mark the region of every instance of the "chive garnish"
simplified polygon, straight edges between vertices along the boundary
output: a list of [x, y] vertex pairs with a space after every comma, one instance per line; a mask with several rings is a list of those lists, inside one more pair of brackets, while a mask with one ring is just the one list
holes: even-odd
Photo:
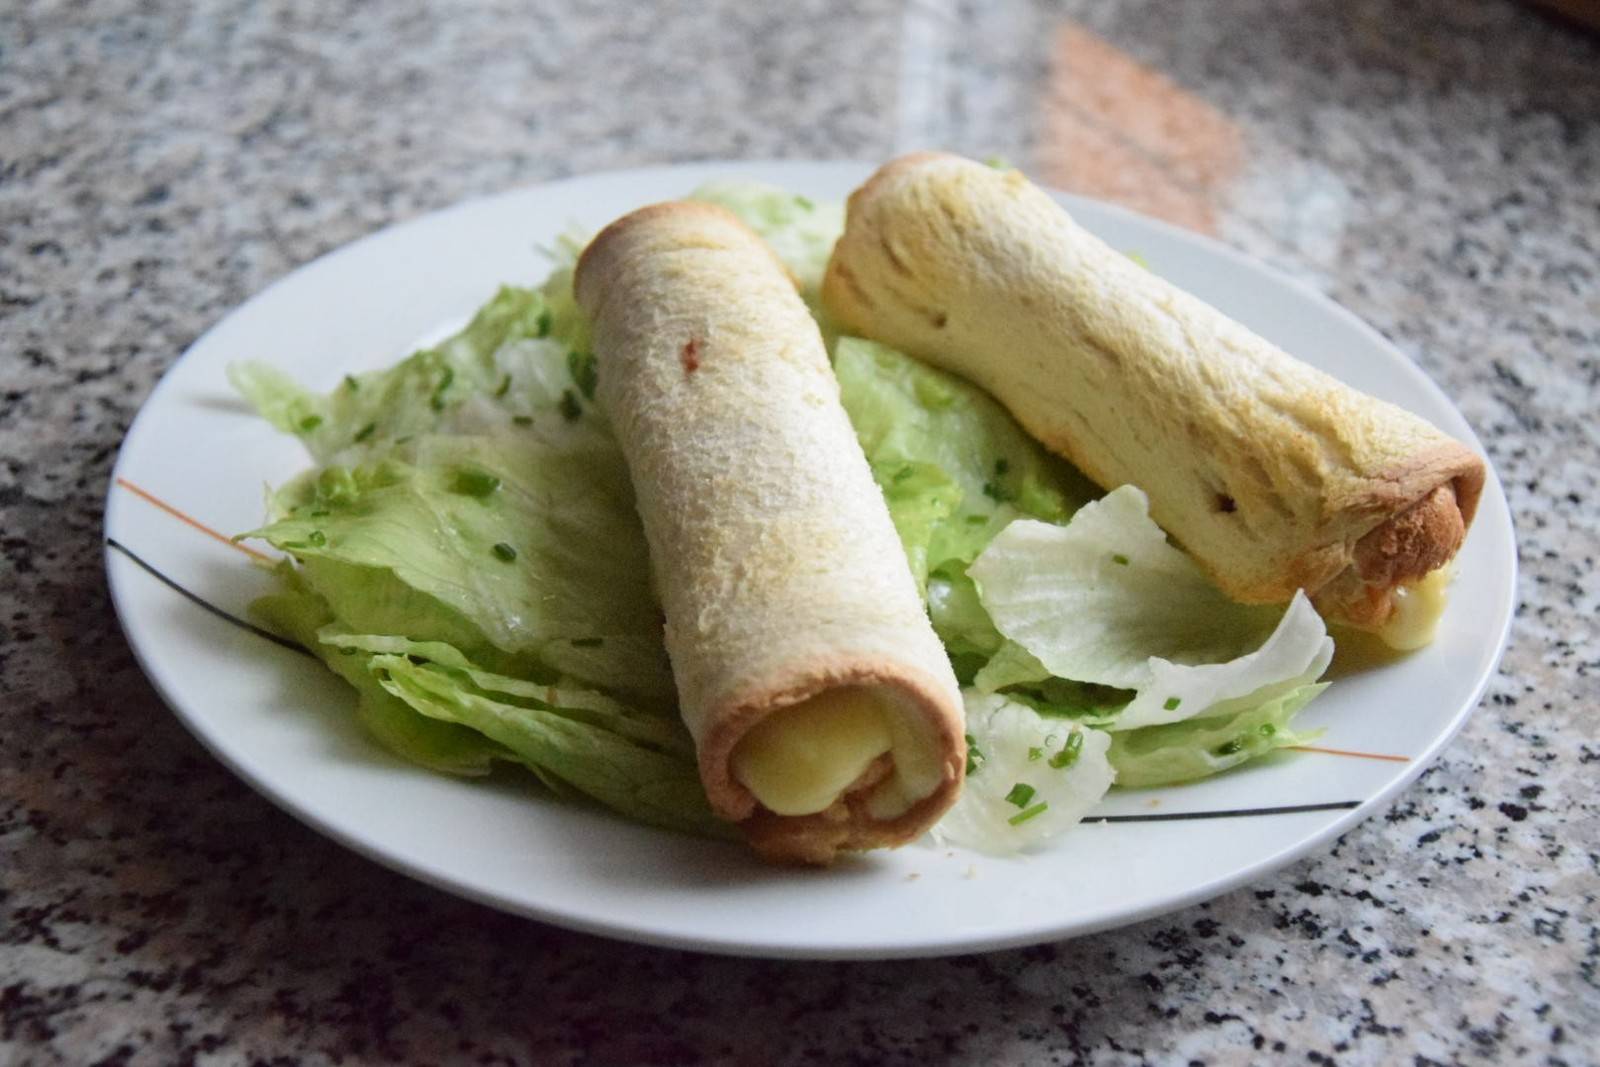
[[558, 410], [567, 421], [574, 421], [580, 417], [582, 412], [581, 405], [572, 390], [568, 389], [564, 391], [558, 405]]
[[327, 540], [325, 533], [319, 530], [312, 530], [307, 537], [307, 543], [314, 547], [325, 547]]
[[1003, 457], [996, 460], [994, 464], [994, 477], [982, 485], [982, 493], [999, 503], [1015, 500], [1015, 493], [1001, 484], [1001, 480], [1009, 471], [1010, 467], [1008, 461]]
[[597, 383], [597, 372], [595, 360], [592, 354], [584, 353], [574, 349], [569, 351], [568, 360], [569, 375], [585, 399], [593, 399]]
[[1007, 820], [1010, 825], [1017, 826], [1034, 818], [1048, 810], [1048, 802], [1041, 802], [1012, 816]]
[[1083, 734], [1074, 730], [1066, 739], [1061, 750], [1052, 756], [1048, 762], [1050, 767], [1054, 769], [1064, 769], [1069, 768], [1075, 764], [1080, 756], [1083, 744]]
[[1169, 697], [1163, 704], [1163, 709], [1168, 711], [1175, 710], [1181, 705], [1181, 698], [1177, 697]]
[[451, 491], [457, 494], [481, 498], [490, 495], [498, 489], [501, 483], [501, 478], [481, 469], [472, 467], [463, 467], [456, 470], [451, 486]]
[[360, 429], [354, 436], [353, 441], [357, 443], [363, 442], [369, 438], [375, 433], [376, 427], [376, 422], [370, 422]]
[[1039, 760], [1043, 756], [1044, 750], [1042, 747], [1034, 746], [1030, 746], [1028, 750], [1028, 760], [1031, 762]]
[[320, 415], [312, 414], [301, 419], [298, 425], [301, 432], [309, 432], [315, 430], [324, 421]]
[[987, 758], [971, 734], [965, 734], [967, 749], [966, 773], [969, 777], [984, 764]]
[[1129, 565], [1130, 561], [1128, 556], [1119, 553], [1112, 556], [1114, 563], [1125, 566]]
[[1264, 737], [1272, 737], [1276, 732], [1276, 727], [1271, 723], [1263, 723], [1259, 728], [1259, 733]]
[[989, 520], [988, 516], [976, 514], [966, 516], [964, 521], [968, 525], [976, 526], [986, 524]]
[[511, 385], [511, 376], [506, 374], [496, 389], [493, 395], [497, 398], [504, 397], [509, 390]]
[[499, 559], [506, 562], [514, 561], [517, 557], [517, 550], [511, 545], [505, 542], [495, 543], [492, 549], [493, 554]]
[[1236, 754], [1242, 750], [1244, 746], [1242, 739], [1236, 738], [1227, 742], [1213, 750], [1214, 755], [1221, 757], [1230, 756]]
[[430, 406], [437, 411], [442, 410], [444, 406], [444, 395], [452, 383], [455, 375], [452, 367], [447, 366], [443, 369], [440, 381], [436, 387], [430, 399]]
[[892, 477], [892, 484], [900, 484], [915, 474], [915, 468], [909, 464], [904, 464], [896, 471]]
[[344, 384], [347, 389], [353, 392], [359, 390], [359, 382], [351, 375], [347, 374], [344, 378]]
[[1019, 808], [1026, 808], [1036, 794], [1035, 788], [1023, 782], [1019, 782], [1014, 784], [1005, 797], [1005, 801]]
[[512, 420], [515, 425], [522, 426], [532, 425], [534, 420], [530, 415], [519, 414], [514, 416]]
[[537, 336], [541, 338], [548, 336], [551, 330], [553, 322], [550, 310], [546, 309], [541, 311], [537, 319]]
[[572, 639], [570, 643], [575, 647], [599, 647], [603, 645], [603, 638], [597, 637], [588, 637]]
[[796, 195], [794, 199], [797, 205], [807, 210], [811, 210], [814, 206], [814, 202], [809, 198], [803, 195]]

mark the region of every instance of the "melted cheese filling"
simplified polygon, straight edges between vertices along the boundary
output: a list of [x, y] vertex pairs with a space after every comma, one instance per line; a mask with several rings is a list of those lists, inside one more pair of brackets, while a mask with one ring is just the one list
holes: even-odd
[[768, 715], [741, 738], [731, 754], [731, 773], [767, 809], [781, 816], [810, 815], [826, 810], [884, 753], [892, 753], [893, 770], [868, 796], [868, 811], [876, 818], [893, 818], [930, 793], [938, 785], [939, 771], [930, 743], [908, 724], [888, 698], [864, 687], [847, 687], [829, 690]]
[[1407, 651], [1423, 647], [1433, 640], [1438, 623], [1448, 599], [1448, 586], [1453, 576], [1451, 567], [1447, 565], [1436, 569], [1414, 584], [1398, 586], [1392, 593], [1394, 610], [1390, 617], [1377, 631], [1379, 637], [1392, 648]]

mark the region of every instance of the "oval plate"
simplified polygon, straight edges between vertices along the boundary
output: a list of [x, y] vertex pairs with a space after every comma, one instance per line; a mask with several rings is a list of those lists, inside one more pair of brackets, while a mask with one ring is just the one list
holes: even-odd
[[[1005, 860], [929, 845], [853, 858], [825, 871], [767, 868], [738, 846], [677, 836], [544, 796], [526, 775], [461, 782], [406, 765], [365, 738], [354, 719], [352, 692], [314, 660], [246, 626], [247, 604], [272, 586], [268, 573], [215, 533], [251, 530], [263, 516], [263, 486], [281, 483], [309, 463], [299, 444], [248, 411], [225, 382], [225, 367], [240, 360], [268, 360], [314, 388], [331, 389], [345, 373], [384, 366], [468, 315], [503, 283], [537, 284], [548, 268], [537, 249], [573, 223], [593, 229], [642, 204], [683, 196], [712, 177], [763, 180], [818, 199], [843, 197], [870, 173], [869, 165], [841, 163], [712, 163], [608, 173], [556, 182], [471, 202], [369, 235], [294, 272], [236, 310], [196, 342], [160, 381], [130, 429], [115, 468], [106, 513], [108, 574], [118, 615], [143, 669], [188, 729], [235, 773], [294, 816], [358, 852], [417, 879], [510, 912], [606, 936], [707, 951], [785, 957], [864, 958], [951, 954], [1035, 943], [1117, 926], [1197, 902], [1258, 878], [1323, 845], [1378, 809], [1419, 775], [1475, 708], [1506, 641], [1513, 603], [1516, 551], [1505, 496], [1492, 472], [1460, 561], [1450, 609], [1434, 644], [1420, 653], [1346, 674], [1298, 720], [1327, 730], [1318, 746], [1366, 755], [1303, 752], [1276, 757], [1192, 786], [1112, 793], [1094, 817], [1046, 852]], [[1215, 242], [1098, 202], [1061, 195], [1080, 223], [1300, 357], [1359, 388], [1417, 412], [1474, 446], [1471, 429], [1437, 387], [1374, 330], [1320, 295]]]

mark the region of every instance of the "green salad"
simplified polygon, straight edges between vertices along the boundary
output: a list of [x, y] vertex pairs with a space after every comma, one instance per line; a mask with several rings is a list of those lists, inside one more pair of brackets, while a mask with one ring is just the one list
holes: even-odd
[[[248, 534], [284, 552], [278, 591], [252, 606], [266, 624], [300, 642], [357, 691], [357, 715], [374, 738], [403, 757], [445, 774], [487, 775], [497, 762], [522, 765], [555, 794], [586, 797], [637, 821], [721, 836], [731, 829], [712, 815], [699, 783], [693, 743], [678, 718], [647, 551], [624, 461], [595, 402], [596, 365], [570, 283], [581, 239], [564, 238], [552, 252], [556, 267], [538, 288], [503, 287], [456, 335], [385, 370], [348, 376], [326, 395], [307, 390], [263, 362], [232, 367], [232, 382], [266, 419], [304, 442], [314, 465], [268, 495], [266, 524]], [[951, 842], [999, 854], [1035, 846], [1077, 823], [1113, 786], [1160, 786], [1202, 778], [1309, 739], [1291, 720], [1321, 690], [1333, 643], [1303, 594], [1284, 611], [1229, 602], [1149, 518], [1144, 493], [1129, 485], [1104, 494], [1032, 439], [982, 390], [888, 347], [832, 332], [822, 320], [845, 405], [885, 499], [934, 624], [964, 687], [969, 747], [967, 786], [934, 834]], [[826, 258], [843, 225], [843, 208], [743, 182], [706, 186], [694, 196], [727, 206], [763, 235], [789, 266], [814, 312]]]

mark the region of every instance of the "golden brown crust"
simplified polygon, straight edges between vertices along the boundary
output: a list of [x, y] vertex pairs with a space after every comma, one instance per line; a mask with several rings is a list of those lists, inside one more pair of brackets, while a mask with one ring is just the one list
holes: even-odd
[[[739, 823], [764, 856], [799, 862], [825, 862], [837, 850], [899, 845], [927, 828], [954, 800], [966, 759], [959, 691], [942, 647], [931, 629], [890, 517], [841, 403], [820, 333], [774, 252], [731, 213], [708, 204], [670, 203], [643, 209], [606, 227], [579, 259], [574, 282], [577, 299], [594, 324], [600, 399], [630, 468], [667, 622], [665, 634], [685, 723], [696, 740], [701, 777], [714, 812]], [[906, 812], [876, 818], [865, 804], [873, 784], [864, 778], [823, 814], [794, 818], [765, 813], [731, 771], [733, 748], [758, 721], [832, 687], [867, 686], [937, 751], [940, 775]]]
[[979, 383], [997, 397], [1031, 434], [1105, 488], [1131, 483], [1147, 491], [1153, 516], [1231, 597], [1247, 603], [1283, 603], [1304, 587], [1331, 616], [1371, 627], [1387, 618], [1390, 591], [1428, 560], [1447, 561], [1459, 547], [1485, 478], [1480, 457], [1409, 412], [1358, 392], [1297, 360], [1080, 229], [1060, 206], [1020, 176], [940, 153], [920, 153], [889, 162], [850, 196], [847, 230], [835, 248], [824, 283], [823, 302], [841, 328], [894, 345]]

